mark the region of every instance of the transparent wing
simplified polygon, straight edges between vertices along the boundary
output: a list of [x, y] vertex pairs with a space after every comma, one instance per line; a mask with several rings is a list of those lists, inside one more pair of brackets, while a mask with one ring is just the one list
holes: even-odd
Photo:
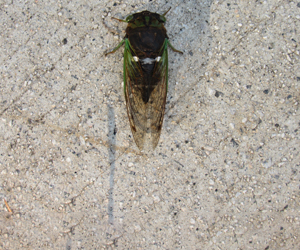
[[[132, 133], [138, 148], [145, 151], [154, 150], [158, 143], [161, 131], [165, 110], [168, 76], [168, 55], [167, 48], [168, 42], [166, 38], [160, 52], [160, 60], [155, 63], [154, 69], [150, 80], [146, 80], [142, 69], [139, 63], [135, 61], [131, 51], [128, 39], [125, 39], [124, 64], [124, 70], [125, 96], [128, 116]], [[143, 101], [143, 90], [146, 84], [150, 84], [153, 89], [147, 102]]]
[[150, 131], [151, 137], [150, 141], [153, 149], [157, 146], [160, 136], [164, 117], [166, 100], [168, 84], [168, 53], [167, 46], [168, 44], [166, 39], [162, 48], [161, 52], [161, 56], [160, 60], [156, 63], [153, 74], [154, 81], [158, 80], [156, 86], [152, 92], [149, 101], [148, 105], [150, 116], [149, 114], [150, 122]]
[[131, 52], [130, 48], [130, 44], [128, 39], [125, 40], [124, 63], [124, 81], [125, 85], [124, 87], [127, 112], [129, 120], [132, 133], [135, 141], [139, 149], [142, 150], [144, 146], [145, 139], [145, 135], [147, 131], [147, 113], [146, 115], [147, 105], [143, 102], [141, 89], [143, 82], [143, 75], [142, 70], [138, 62], [135, 61]]

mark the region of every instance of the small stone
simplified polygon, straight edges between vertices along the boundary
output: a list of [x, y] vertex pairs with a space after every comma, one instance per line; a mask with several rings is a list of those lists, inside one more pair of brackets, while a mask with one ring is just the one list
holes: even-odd
[[140, 225], [136, 224], [134, 227], [135, 232], [140, 232], [141, 230], [141, 229]]
[[153, 199], [154, 199], [154, 203], [156, 203], [160, 202], [160, 200], [159, 196], [155, 195], [152, 195]]
[[215, 149], [212, 147], [208, 146], [204, 146], [204, 149], [208, 151], [213, 151]]
[[269, 93], [269, 89], [265, 89], [263, 92], [264, 94], [268, 94]]
[[208, 93], [211, 97], [212, 96], [215, 94], [215, 90], [214, 90], [210, 88], [208, 88]]

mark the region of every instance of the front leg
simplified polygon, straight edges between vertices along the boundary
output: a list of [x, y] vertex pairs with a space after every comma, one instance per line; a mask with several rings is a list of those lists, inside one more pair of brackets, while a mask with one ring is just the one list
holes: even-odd
[[116, 47], [111, 51], [104, 54], [106, 56], [109, 54], [115, 53], [124, 43], [126, 41], [123, 39], [118, 45], [117, 47]]

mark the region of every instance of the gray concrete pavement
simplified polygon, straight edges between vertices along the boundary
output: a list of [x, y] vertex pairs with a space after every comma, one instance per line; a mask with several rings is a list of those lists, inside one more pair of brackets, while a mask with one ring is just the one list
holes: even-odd
[[[0, 249], [300, 249], [299, 192], [300, 185], [299, 160], [299, 136], [300, 34], [300, 2], [283, 0], [265, 1], [160, 1], [133, 1], [125, 2], [95, 1], [0, 1], [1, 26], [0, 55], [1, 61], [0, 116]], [[164, 123], [160, 143], [149, 159], [140, 153], [133, 140], [127, 118], [122, 86], [122, 48], [116, 53], [105, 58], [102, 53], [117, 45], [124, 34], [126, 24], [116, 22], [109, 17], [125, 18], [128, 14], [147, 9], [159, 13], [165, 12], [171, 6], [166, 25], [171, 43], [185, 54], [169, 53], [169, 89]]]

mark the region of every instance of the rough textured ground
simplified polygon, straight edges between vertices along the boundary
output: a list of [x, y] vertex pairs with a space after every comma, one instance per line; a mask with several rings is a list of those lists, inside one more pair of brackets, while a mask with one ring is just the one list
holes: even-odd
[[[0, 55], [1, 61], [0, 106], [0, 249], [296, 249], [300, 249], [299, 178], [299, 157], [300, 47], [300, 2], [284, 0], [262, 1], [182, 1], [123, 1], [65, 1], [0, 1], [1, 26]], [[122, 49], [106, 58], [102, 54], [116, 45], [124, 35], [126, 24], [113, 21], [110, 16], [125, 18], [128, 14], [147, 9], [161, 14], [171, 6], [166, 25], [171, 43], [177, 48], [184, 51], [183, 55], [169, 51], [169, 88], [166, 112], [161, 140], [154, 154], [148, 158], [140, 154], [132, 138], [127, 118], [122, 86]], [[5, 205], [4, 198], [12, 211]]]

